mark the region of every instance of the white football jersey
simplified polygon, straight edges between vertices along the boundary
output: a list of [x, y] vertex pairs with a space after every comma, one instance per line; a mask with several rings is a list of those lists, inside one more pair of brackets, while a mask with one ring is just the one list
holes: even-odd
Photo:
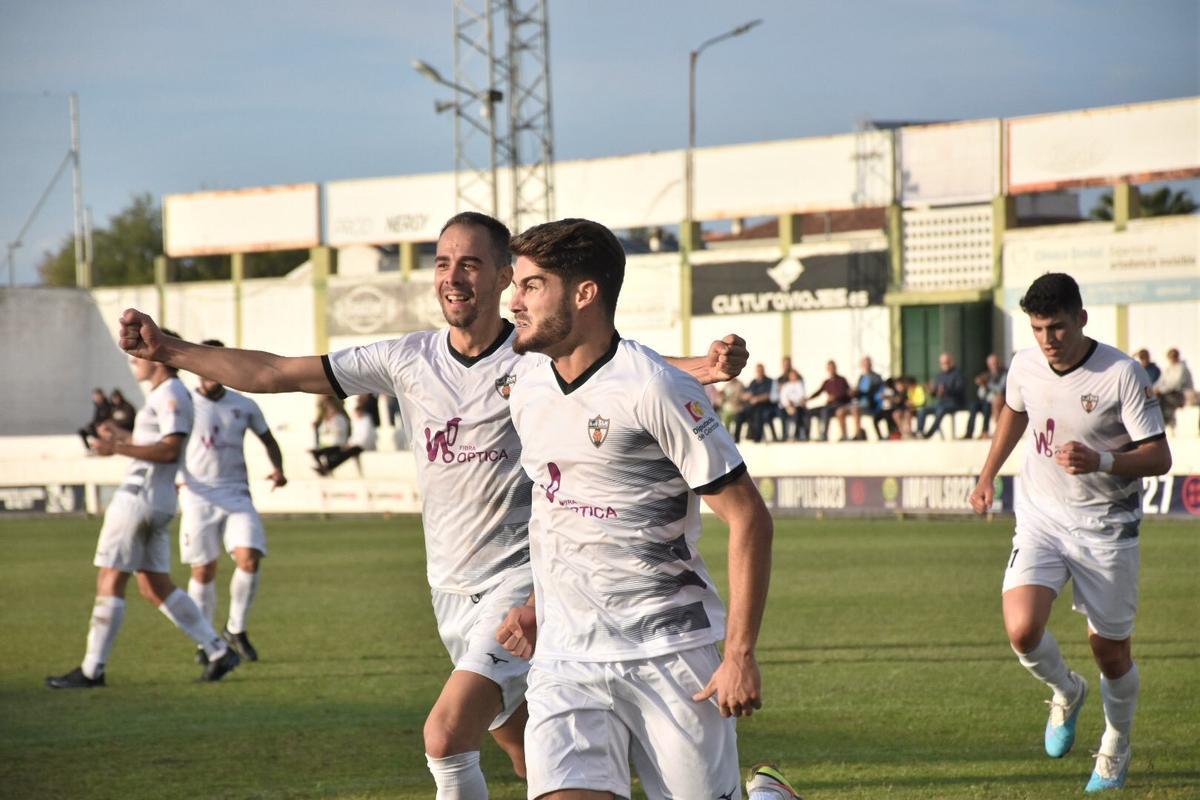
[[216, 402], [206, 397], [197, 389], [192, 390], [195, 418], [195, 430], [189, 441], [183, 471], [183, 477], [189, 491], [208, 497], [223, 493], [249, 493], [248, 478], [243, 446], [245, 432], [249, 429], [261, 437], [270, 430], [257, 403], [250, 398], [227, 388]]
[[340, 396], [369, 393], [393, 395], [400, 400], [403, 421], [413, 447], [422, 496], [428, 579], [432, 589], [473, 595], [497, 583], [507, 570], [529, 563], [528, 528], [531, 482], [520, 469], [521, 444], [513, 427], [509, 409], [509, 395], [519, 357], [511, 348], [512, 324], [507, 322], [501, 335], [485, 352], [473, 358], [458, 353], [449, 345], [449, 329], [411, 333], [400, 338], [338, 351], [323, 357], [330, 382]]
[[[143, 407], [136, 413], [131, 443], [138, 446], [152, 445], [173, 434], [179, 434], [187, 438], [193, 429], [193, 405], [187, 389], [177, 377], [171, 377], [161, 383], [150, 392]], [[133, 458], [119, 488], [138, 495], [153, 509], [174, 515], [177, 505], [175, 478], [187, 445], [185, 440], [179, 459], [168, 464]]]
[[522, 463], [534, 482], [530, 537], [538, 623], [537, 659], [577, 661], [614, 661], [647, 658], [716, 642], [724, 637], [725, 609], [696, 546], [701, 532], [698, 494], [714, 491], [745, 472], [743, 461], [731, 438], [713, 412], [701, 386], [691, 376], [668, 365], [657, 353], [635, 342], [615, 337], [610, 351], [570, 385], [563, 382], [548, 359], [529, 360], [518, 375], [511, 399], [514, 425], [523, 442]]
[[1037, 347], [1016, 352], [1007, 377], [1006, 402], [1013, 410], [1028, 414], [1028, 448], [1017, 485], [1015, 504], [1018, 528], [1035, 532], [1083, 535], [1122, 546], [1136, 545], [1141, 514], [1141, 480], [1099, 472], [1071, 476], [1053, 457], [1058, 448], [1074, 440], [1099, 452], [1132, 450], [1139, 443], [1165, 436], [1163, 417], [1146, 372], [1135, 361], [1111, 346], [1094, 342], [1081, 364], [1062, 374], [1052, 368]]

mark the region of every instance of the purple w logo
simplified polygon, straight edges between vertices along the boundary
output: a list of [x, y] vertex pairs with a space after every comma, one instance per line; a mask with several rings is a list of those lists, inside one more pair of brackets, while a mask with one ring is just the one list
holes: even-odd
[[1036, 449], [1037, 453], [1049, 457], [1053, 457], [1053, 449], [1052, 445], [1055, 431], [1055, 422], [1052, 418], [1047, 420], [1045, 433], [1034, 431]]
[[452, 463], [454, 459], [454, 454], [450, 448], [455, 444], [461, 418], [455, 417], [447, 422], [445, 430], [439, 430], [433, 435], [430, 428], [425, 428], [426, 448], [428, 458], [431, 462], [437, 460], [440, 451], [443, 463]]

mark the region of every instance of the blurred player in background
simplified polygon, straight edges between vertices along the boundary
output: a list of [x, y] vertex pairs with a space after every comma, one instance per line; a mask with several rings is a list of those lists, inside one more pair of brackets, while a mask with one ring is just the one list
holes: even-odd
[[[404, 423], [412, 438], [422, 496], [428, 575], [439, 632], [455, 666], [425, 724], [424, 739], [429, 767], [442, 799], [475, 800], [488, 795], [478, 756], [487, 731], [510, 757], [517, 774], [524, 776], [525, 662], [513, 658], [495, 643], [495, 631], [510, 607], [525, 600], [531, 589], [527, 532], [532, 484], [518, 463], [521, 447], [509, 415], [508, 399], [519, 356], [511, 348], [515, 327], [500, 315], [500, 296], [512, 281], [508, 229], [499, 221], [475, 212], [463, 212], [447, 221], [437, 243], [434, 287], [448, 327], [318, 356], [288, 358], [262, 352], [197, 346], [163, 335], [148, 316], [129, 309], [121, 319], [121, 346], [130, 353], [177, 366], [248, 392], [304, 391], [319, 394], [386, 394], [400, 398]], [[711, 346], [708, 355], [677, 362], [707, 382], [729, 379], [743, 368], [747, 355], [742, 340], [730, 337]]]
[[985, 465], [970, 500], [975, 512], [986, 513], [994, 500], [993, 480], [1031, 422], [1033, 431], [1017, 485], [1015, 534], [1003, 585], [1003, 614], [1010, 642], [1022, 665], [1054, 691], [1044, 737], [1047, 755], [1064, 757], [1074, 743], [1077, 718], [1089, 691], [1087, 680], [1066, 666], [1055, 637], [1046, 628], [1053, 602], [1070, 578], [1074, 585], [1073, 608], [1087, 617], [1090, 646], [1101, 673], [1100, 684], [1106, 725], [1087, 792], [1122, 787], [1130, 761], [1130, 736], [1139, 690], [1139, 673], [1130, 651], [1138, 596], [1141, 477], [1167, 473], [1172, 465], [1161, 413], [1146, 372], [1132, 358], [1083, 334], [1087, 319], [1077, 283], [1067, 274], [1048, 273], [1032, 282], [1020, 305], [1029, 318], [1038, 347], [1016, 352], [1007, 375], [1006, 398]]
[[[740, 797], [735, 719], [762, 707], [761, 684], [755, 651], [769, 580], [773, 521], [732, 439], [709, 406], [701, 385], [649, 349], [618, 335], [614, 321], [626, 260], [619, 241], [605, 226], [583, 219], [567, 219], [533, 227], [514, 239], [516, 351], [543, 354], [522, 363], [511, 393], [512, 420], [523, 445], [520, 464], [535, 483], [529, 539], [535, 593], [528, 603], [511, 609], [496, 638], [516, 657], [533, 657], [528, 686], [527, 762], [530, 799], [585, 800], [631, 797], [631, 760], [650, 799]], [[701, 497], [729, 527], [729, 619], [698, 549]], [[792, 790], [759, 767], [746, 788], [761, 797], [793, 797]]]
[[132, 364], [136, 379], [152, 385], [143, 408], [137, 412], [132, 435], [113, 425], [101, 425], [100, 436], [92, 442], [95, 452], [100, 456], [123, 455], [133, 459], [105, 514], [94, 561], [98, 569], [97, 590], [83, 663], [65, 675], [46, 677], [46, 686], [57, 689], [86, 688], [105, 686], [105, 668], [125, 616], [125, 587], [131, 574], [137, 572], [140, 593], [203, 649], [208, 661], [200, 678], [207, 681], [218, 680], [239, 664], [239, 656], [220, 638], [192, 599], [173, 584], [169, 576], [171, 547], [168, 528], [177, 506], [175, 478], [193, 423], [193, 405], [188, 392], [172, 367], [134, 357]]
[[[265, 532], [262, 520], [252, 503], [243, 446], [246, 430], [253, 431], [263, 444], [274, 471], [268, 476], [274, 489], [287, 485], [280, 449], [256, 401], [202, 376], [199, 387], [191, 392], [195, 413], [194, 434], [189, 438], [183, 472], [185, 488], [181, 495], [180, 553], [182, 562], [191, 566], [188, 593], [211, 625], [217, 604], [215, 583], [218, 556], [224, 549], [237, 563], [230, 581], [229, 615], [222, 636], [244, 660], [257, 661], [259, 657], [246, 632], [246, 622], [258, 589], [260, 561], [267, 552]], [[224, 347], [218, 339], [204, 340], [205, 346]], [[197, 660], [204, 664], [208, 660], [203, 649], [197, 651]]]

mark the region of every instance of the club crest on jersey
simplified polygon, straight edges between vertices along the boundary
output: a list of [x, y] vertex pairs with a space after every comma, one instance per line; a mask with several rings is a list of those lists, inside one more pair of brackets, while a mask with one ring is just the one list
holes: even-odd
[[1095, 394], [1089, 394], [1081, 395], [1080, 400], [1082, 406], [1085, 411], [1090, 414], [1097, 406], [1100, 398]]
[[610, 420], [601, 416], [597, 416], [588, 421], [588, 428], [589, 438], [593, 445], [598, 448], [603, 444], [606, 439], [609, 430]]
[[507, 374], [495, 380], [495, 388], [499, 395], [507, 401], [510, 396], [512, 386], [515, 384], [516, 376], [512, 374]]

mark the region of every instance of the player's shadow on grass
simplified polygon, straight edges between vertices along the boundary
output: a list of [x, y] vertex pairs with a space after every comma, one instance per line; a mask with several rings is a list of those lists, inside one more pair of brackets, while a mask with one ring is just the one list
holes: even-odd
[[[938, 797], [937, 788], [973, 786], [1002, 786], [1015, 789], [1014, 784], [1062, 784], [1065, 791], [1078, 791], [1079, 775], [1039, 774], [988, 773], [945, 776], [934, 778], [922, 776], [881, 778], [873, 780], [858, 780], [851, 782], [840, 780], [810, 780], [796, 781], [798, 789], [811, 792], [823, 790], [842, 791], [853, 788], [859, 790], [873, 788], [885, 790], [891, 787], [929, 787], [931, 791], [930, 797]], [[1200, 779], [1200, 771], [1168, 771], [1149, 771], [1138, 775], [1132, 772], [1127, 788], [1135, 790], [1150, 788], [1160, 790], [1195, 787]]]

